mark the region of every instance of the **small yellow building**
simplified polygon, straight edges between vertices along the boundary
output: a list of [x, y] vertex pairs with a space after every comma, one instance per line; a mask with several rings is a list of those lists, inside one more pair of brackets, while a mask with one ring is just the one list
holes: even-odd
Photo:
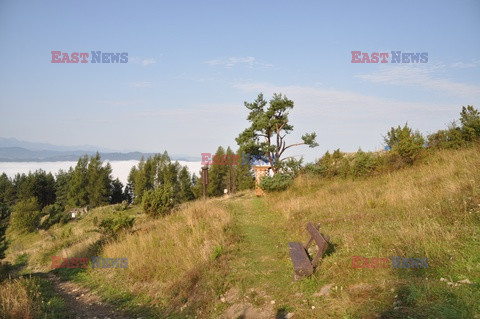
[[269, 166], [264, 165], [262, 166], [253, 166], [254, 171], [255, 175], [255, 190], [256, 196], [263, 196], [264, 194], [263, 190], [259, 187], [260, 179], [267, 175], [271, 167]]

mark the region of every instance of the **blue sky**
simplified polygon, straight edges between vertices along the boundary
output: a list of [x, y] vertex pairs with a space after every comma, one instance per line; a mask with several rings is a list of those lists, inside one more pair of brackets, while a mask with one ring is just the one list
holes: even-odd
[[[160, 152], [166, 149], [171, 154], [199, 155], [203, 152], [214, 152], [219, 145], [237, 148], [235, 138], [248, 124], [244, 101], [253, 101], [261, 91], [268, 97], [274, 92], [284, 93], [296, 103], [290, 117], [295, 130], [288, 141], [297, 143], [302, 133], [316, 131], [320, 146], [316, 148], [296, 147], [287, 155], [303, 155], [309, 161], [320, 157], [327, 149], [358, 150], [375, 150], [382, 147], [382, 137], [390, 127], [406, 123], [426, 134], [442, 128], [457, 117], [462, 105], [480, 106], [480, 1], [423, 1], [409, 2], [361, 1], [97, 1], [2, 1], [0, 7], [0, 136], [63, 145], [92, 144], [111, 149]], [[128, 52], [129, 61], [125, 64], [51, 64], [51, 50], [66, 52]], [[351, 64], [351, 51], [367, 52], [428, 52], [428, 64]]]

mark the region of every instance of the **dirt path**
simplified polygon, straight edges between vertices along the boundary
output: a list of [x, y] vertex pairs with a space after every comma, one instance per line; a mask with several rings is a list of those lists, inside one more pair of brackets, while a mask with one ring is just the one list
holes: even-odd
[[289, 297], [289, 287], [293, 280], [293, 273], [287, 256], [288, 250], [286, 242], [279, 230], [274, 227], [274, 222], [277, 217], [274, 213], [269, 211], [263, 200], [254, 197], [250, 200], [234, 202], [229, 206], [233, 215], [237, 229], [241, 238], [235, 258], [231, 261], [232, 267], [236, 272], [232, 277], [233, 287], [221, 298], [228, 306], [222, 318], [234, 319], [239, 318], [250, 319], [291, 318], [294, 314], [281, 307]]
[[113, 306], [102, 301], [98, 296], [88, 289], [83, 287], [75, 283], [67, 281], [61, 281], [58, 277], [50, 273], [47, 276], [53, 285], [58, 294], [65, 300], [66, 306], [72, 314], [73, 318], [78, 319], [108, 319], [106, 318], [115, 319], [126, 319], [130, 318], [121, 312], [116, 310]]

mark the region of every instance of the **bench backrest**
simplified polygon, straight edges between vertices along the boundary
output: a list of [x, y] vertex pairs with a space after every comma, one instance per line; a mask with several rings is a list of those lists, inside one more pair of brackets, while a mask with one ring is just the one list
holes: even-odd
[[319, 259], [323, 254], [326, 250], [328, 245], [328, 239], [329, 238], [325, 239], [315, 226], [310, 222], [307, 225], [307, 230], [311, 236], [305, 247], [308, 251], [308, 248], [312, 242], [313, 240], [317, 244], [318, 248], [319, 249], [312, 262], [312, 265], [316, 265]]

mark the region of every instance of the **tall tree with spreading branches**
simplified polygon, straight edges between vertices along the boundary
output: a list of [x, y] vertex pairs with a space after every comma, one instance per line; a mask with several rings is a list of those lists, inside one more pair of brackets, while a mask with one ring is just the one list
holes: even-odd
[[307, 145], [312, 148], [318, 146], [316, 140], [316, 133], [307, 133], [302, 136], [302, 142], [299, 142], [287, 145], [285, 139], [287, 135], [293, 131], [293, 127], [289, 122], [288, 116], [290, 111], [294, 106], [294, 102], [283, 95], [275, 93], [268, 103], [266, 100], [261, 92], [253, 103], [244, 102], [245, 107], [250, 110], [247, 120], [251, 123], [251, 126], [244, 130], [236, 139], [237, 143], [244, 152], [254, 155], [264, 155], [268, 160], [273, 172], [276, 174], [281, 168], [282, 161], [288, 159], [288, 157], [281, 158], [287, 149], [297, 146], [303, 145]]

